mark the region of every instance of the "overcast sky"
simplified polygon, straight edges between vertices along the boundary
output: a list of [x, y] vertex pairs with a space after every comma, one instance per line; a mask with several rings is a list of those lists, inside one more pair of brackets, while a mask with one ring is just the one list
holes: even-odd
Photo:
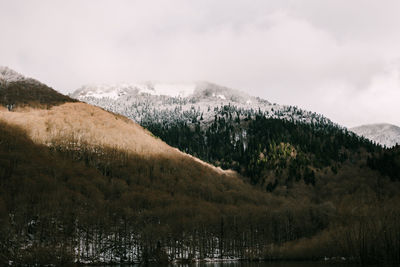
[[235, 88], [280, 104], [294, 105], [323, 114], [335, 121], [349, 127], [367, 123], [386, 122], [400, 125], [400, 1], [337, 0], [291, 1], [277, 0], [273, 1], [205, 0], [125, 1], [77, 0], [59, 1], [55, 0], [41, 1], [0, 0], [0, 63], [41, 81], [64, 93], [69, 93], [86, 83], [110, 83], [146, 81], [191, 81], [204, 80]]

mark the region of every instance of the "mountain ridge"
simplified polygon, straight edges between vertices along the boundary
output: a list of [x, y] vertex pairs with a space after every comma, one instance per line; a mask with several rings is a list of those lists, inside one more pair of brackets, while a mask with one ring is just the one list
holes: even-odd
[[[208, 82], [191, 83], [191, 90], [187, 91], [185, 95], [164, 94], [161, 91], [156, 93], [145, 86], [139, 87], [135, 84], [88, 86], [84, 86], [69, 95], [73, 98], [102, 107], [106, 109], [126, 116], [139, 123], [147, 120], [162, 119], [163, 116], [173, 119], [182, 120], [189, 122], [193, 120], [202, 120], [201, 124], [210, 122], [215, 116], [215, 109], [225, 106], [233, 105], [242, 110], [247, 111], [252, 113], [260, 111], [270, 118], [274, 118], [292, 120], [300, 122], [315, 123], [338, 125], [334, 123], [327, 118], [314, 112], [303, 110], [294, 106], [279, 105], [258, 97], [252, 96], [242, 91], [234, 89]], [[174, 91], [174, 84], [170, 84], [168, 89], [164, 89], [164, 92], [170, 91]], [[185, 112], [186, 119], [180, 116]], [[178, 109], [180, 114], [174, 114]]]
[[388, 148], [396, 146], [396, 144], [400, 144], [400, 127], [392, 124], [386, 123], [376, 123], [372, 124], [367, 124], [351, 128], [349, 129], [359, 135], [369, 139], [381, 145], [388, 147]]
[[[82, 86], [69, 95], [74, 98], [78, 99], [82, 99], [90, 97], [99, 98], [110, 98], [115, 100], [128, 94], [134, 95], [143, 94], [147, 94], [155, 96], [161, 96], [183, 98], [188, 98], [193, 100], [205, 98], [216, 98], [216, 99], [236, 101], [241, 98], [246, 99], [246, 103], [251, 103], [251, 99], [256, 99], [256, 97], [251, 96], [239, 90], [233, 89], [210, 82], [206, 81], [186, 82], [160, 82], [149, 81], [141, 83], [131, 83], [109, 84], [91, 84]], [[227, 96], [223, 93], [228, 93]]]

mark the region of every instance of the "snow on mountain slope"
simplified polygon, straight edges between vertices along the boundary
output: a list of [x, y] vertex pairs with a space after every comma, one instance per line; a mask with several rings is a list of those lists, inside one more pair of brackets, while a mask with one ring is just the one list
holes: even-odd
[[165, 83], [143, 82], [145, 83], [125, 84], [119, 84], [109, 85], [105, 84], [101, 85], [86, 85], [74, 92], [71, 96], [78, 99], [89, 97], [100, 98], [109, 98], [115, 100], [125, 95], [149, 94], [150, 95], [166, 95], [174, 97], [184, 97], [189, 95], [193, 93], [198, 83]]
[[376, 142], [387, 147], [392, 147], [396, 145], [396, 144], [400, 144], [400, 127], [393, 125], [385, 123], [381, 123], [379, 124], [374, 124], [364, 125], [352, 128], [350, 130], [359, 135]]
[[145, 126], [149, 122], [169, 123], [174, 122], [184, 122], [189, 124], [196, 121], [200, 121], [201, 126], [207, 125], [225, 107], [234, 107], [241, 118], [252, 116], [262, 113], [266, 117], [313, 123], [333, 124], [330, 120], [318, 114], [311, 112], [302, 110], [296, 107], [273, 104], [263, 99], [251, 96], [243, 92], [208, 82], [182, 83], [160, 83], [149, 82], [138, 84], [102, 85], [88, 85], [80, 88], [69, 96], [85, 102], [102, 107], [110, 111], [124, 115]]
[[146, 94], [156, 96], [165, 96], [179, 98], [186, 98], [191, 97], [198, 100], [200, 99], [211, 98], [226, 100], [227, 97], [234, 101], [242, 98], [246, 98], [250, 101], [251, 96], [232, 89], [207, 82], [179, 83], [144, 82], [143, 83], [121, 84], [110, 84], [112, 85], [102, 84], [97, 85], [95, 84], [83, 86], [70, 95], [77, 99], [82, 99], [91, 97], [98, 98], [108, 98], [116, 100], [126, 95], [141, 95]]

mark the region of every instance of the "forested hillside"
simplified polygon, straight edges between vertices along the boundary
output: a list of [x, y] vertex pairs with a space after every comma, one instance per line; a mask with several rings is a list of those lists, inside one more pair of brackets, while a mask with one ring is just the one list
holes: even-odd
[[199, 120], [195, 120], [190, 124], [183, 122], [169, 123], [147, 120], [143, 125], [156, 135], [169, 144], [224, 169], [234, 169], [249, 179], [251, 184], [258, 185], [268, 191], [273, 191], [278, 186], [284, 186], [289, 187], [301, 180], [307, 184], [316, 185], [316, 172], [330, 172], [337, 173], [338, 169], [345, 162], [356, 157], [361, 153], [365, 154], [382, 149], [369, 141], [333, 124], [307, 123], [265, 117], [264, 112], [249, 113], [230, 105], [219, 107], [213, 121], [202, 127]]
[[10, 260], [15, 263], [61, 264], [75, 261], [84, 262], [125, 262], [155, 260], [159, 263], [174, 259], [179, 259], [227, 257], [249, 259], [319, 259], [324, 256], [335, 257], [340, 255], [356, 261], [373, 262], [387, 261], [398, 262], [398, 221], [400, 214], [397, 206], [399, 186], [380, 176], [365, 170], [357, 171], [347, 166], [341, 169], [336, 176], [322, 178], [314, 191], [311, 185], [302, 184], [292, 196], [280, 197], [255, 189], [235, 178], [224, 175], [184, 158], [168, 158], [136, 154], [106, 146], [94, 147], [88, 144], [68, 147], [63, 143], [53, 143], [50, 147], [33, 143], [24, 130], [2, 121], [0, 129], [2, 140], [0, 147], [1, 179], [0, 202], [1, 238], [1, 259], [4, 264]]
[[349, 159], [353, 160], [361, 154], [365, 157], [369, 153], [382, 150], [379, 146], [334, 123], [324, 116], [292, 106], [278, 105], [233, 89], [210, 83], [203, 82], [192, 85], [192, 89], [183, 96], [164, 95], [156, 89], [168, 87], [170, 92], [177, 85], [141, 84], [105, 86], [85, 86], [75, 91], [72, 96], [84, 101], [124, 115], [139, 123], [170, 145], [223, 169], [232, 169], [238, 172], [250, 183], [270, 192], [289, 189], [301, 180], [307, 184], [315, 185], [317, 174], [336, 173], [343, 163]]

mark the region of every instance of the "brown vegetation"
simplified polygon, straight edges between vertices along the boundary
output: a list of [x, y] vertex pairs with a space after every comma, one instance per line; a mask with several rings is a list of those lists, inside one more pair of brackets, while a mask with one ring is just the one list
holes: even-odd
[[[233, 171], [224, 171], [209, 164], [203, 162], [187, 154], [181, 152], [177, 149], [169, 146], [159, 139], [155, 138], [147, 131], [138, 125], [123, 116], [114, 114], [84, 103], [67, 103], [47, 109], [38, 109], [27, 107], [23, 108], [19, 108], [11, 112], [4, 111], [0, 113], [0, 118], [12, 124], [19, 126], [25, 130], [35, 143], [50, 145], [61, 142], [67, 147], [70, 145], [80, 145], [82, 144], [101, 147], [104, 146], [111, 147], [115, 149], [145, 156], [157, 155], [170, 158], [174, 158], [178, 160], [188, 161], [192, 164], [199, 164], [206, 168], [210, 168], [219, 173], [223, 173], [230, 176], [237, 176]], [[66, 144], [65, 141], [72, 142], [71, 144]]]
[[39, 108], [49, 108], [52, 106], [62, 104], [68, 102], [76, 102], [76, 100], [64, 95], [45, 85], [36, 81], [31, 79], [28, 79], [24, 81], [19, 81], [7, 83], [0, 83], [0, 105], [4, 106], [11, 110], [17, 107], [23, 107], [27, 106]]

